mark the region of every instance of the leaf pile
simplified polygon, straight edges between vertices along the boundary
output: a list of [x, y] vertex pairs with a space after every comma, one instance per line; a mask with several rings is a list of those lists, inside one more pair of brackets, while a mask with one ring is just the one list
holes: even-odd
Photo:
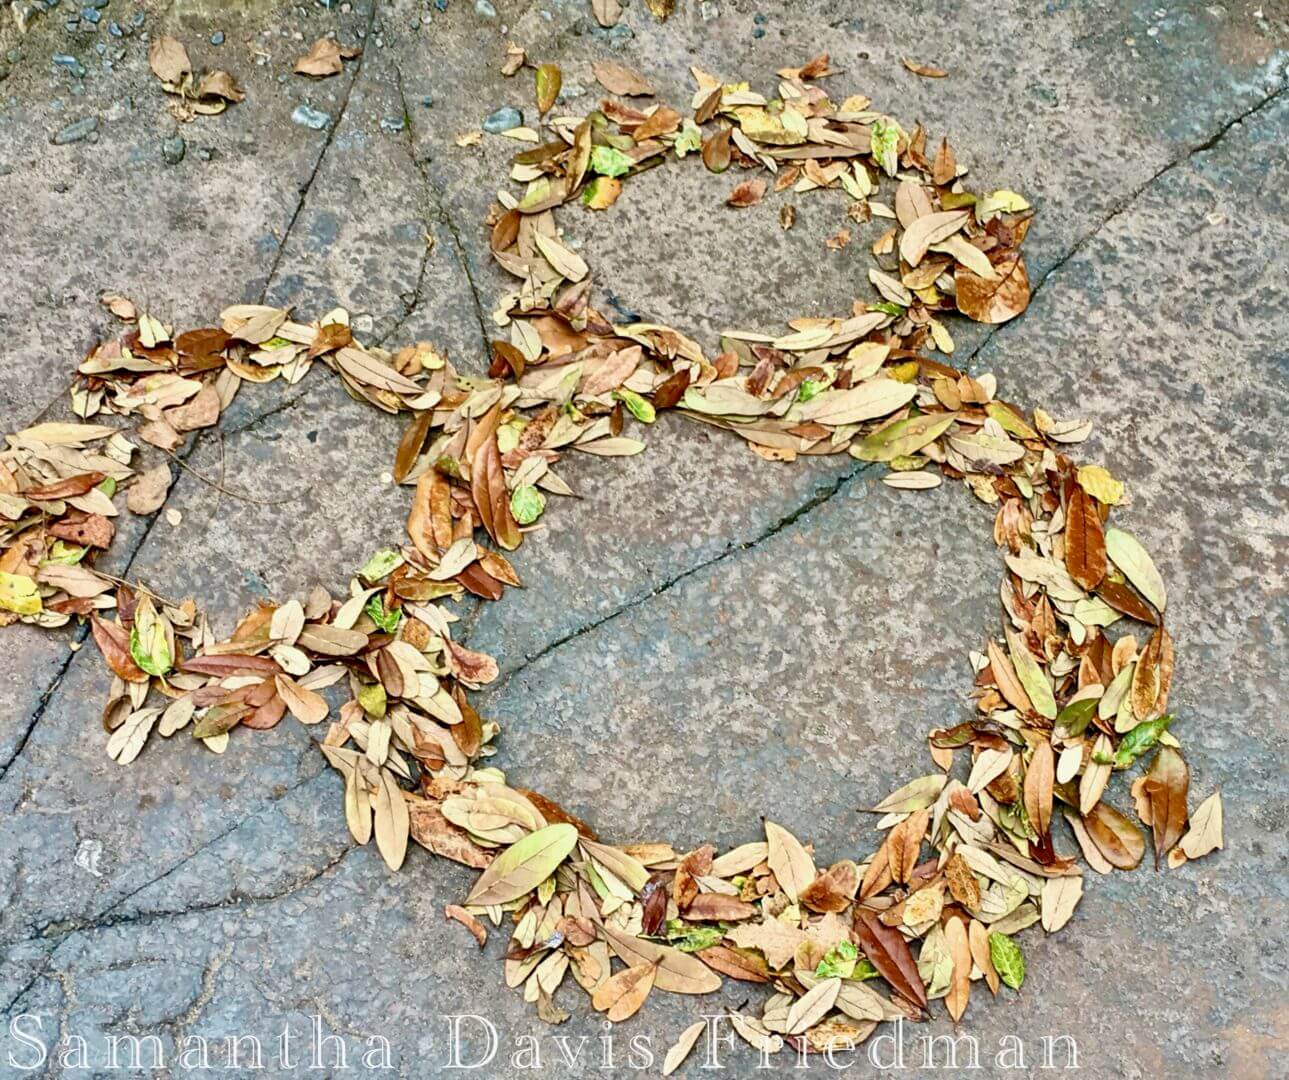
[[[344, 780], [344, 812], [351, 834], [398, 868], [409, 842], [482, 871], [469, 897], [446, 912], [483, 942], [486, 921], [511, 927], [504, 976], [552, 1023], [567, 1017], [553, 999], [569, 976], [613, 1022], [633, 1015], [653, 991], [708, 994], [727, 978], [768, 987], [761, 1016], [738, 1015], [738, 1033], [760, 1051], [818, 1051], [864, 1040], [882, 1020], [924, 1018], [937, 998], [959, 1020], [977, 983], [1020, 989], [1026, 968], [1015, 934], [1036, 923], [1051, 934], [1070, 921], [1085, 888], [1075, 849], [1097, 874], [1138, 866], [1148, 845], [1142, 828], [1104, 798], [1113, 774], [1146, 765], [1130, 791], [1160, 863], [1176, 866], [1222, 847], [1221, 801], [1216, 792], [1188, 817], [1189, 775], [1167, 713], [1174, 662], [1162, 577], [1139, 540], [1106, 522], [1124, 486], [1102, 467], [1076, 464], [1067, 453], [1091, 428], [1010, 403], [989, 375], [971, 376], [947, 363], [953, 341], [939, 316], [955, 309], [986, 323], [1014, 317], [1029, 298], [1021, 247], [1031, 216], [1019, 195], [968, 192], [946, 141], [928, 160], [924, 138], [853, 98], [835, 107], [813, 81], [829, 72], [824, 56], [782, 73], [776, 100], [698, 72], [691, 114], [606, 101], [586, 118], [551, 117], [551, 142], [516, 155], [511, 173], [525, 193], [502, 196], [488, 223], [493, 256], [520, 284], [500, 301], [488, 377], [467, 376], [424, 342], [392, 353], [360, 343], [341, 310], [304, 324], [282, 309], [244, 304], [224, 310], [217, 325], [177, 334], [121, 297], [103, 299], [130, 329], [84, 359], [71, 394], [78, 423], [41, 423], [11, 436], [0, 463], [0, 617], [51, 627], [85, 616], [114, 681], [104, 715], [110, 756], [125, 764], [157, 733], [164, 739], [184, 729], [218, 752], [236, 729], [267, 730], [289, 713], [307, 726], [327, 723], [320, 747]], [[914, 490], [957, 481], [990, 508], [1005, 567], [1000, 631], [972, 656], [974, 715], [928, 736], [934, 768], [875, 805], [877, 842], [867, 854], [826, 862], [782, 825], [766, 820], [763, 835], [727, 852], [655, 843], [611, 845], [545, 795], [511, 786], [492, 760], [499, 726], [473, 709], [470, 693], [498, 677], [495, 660], [454, 641], [452, 600], [467, 594], [494, 601], [521, 582], [508, 556], [548, 509], [547, 496], [572, 494], [559, 469], [567, 453], [628, 457], [644, 449], [639, 437], [666, 408], [737, 435], [768, 460], [838, 453], [888, 465], [887, 484]], [[319, 588], [306, 598], [261, 605], [218, 641], [192, 602], [176, 603], [94, 571], [94, 557], [111, 543], [118, 491], [137, 512], [156, 512], [170, 480], [167, 465], [135, 470], [136, 441], [109, 419], [130, 418], [135, 440], [169, 451], [216, 421], [243, 382], [297, 381], [320, 361], [356, 398], [410, 418], [394, 459], [394, 478], [414, 488], [403, 549], [378, 551], [339, 598]], [[638, 171], [695, 152], [709, 170], [769, 171], [775, 189], [836, 188], [865, 213], [895, 222], [870, 280], [881, 298], [836, 319], [794, 319], [781, 334], [729, 330], [714, 357], [677, 329], [650, 322], [616, 324], [593, 304], [590, 267], [559, 229], [554, 212], [570, 201], [604, 209]], [[614, 64], [599, 71], [604, 84], [641, 94], [644, 79]], [[758, 175], [736, 186], [737, 204], [754, 204], [771, 184]], [[674, 1069], [698, 1037], [691, 1028], [667, 1059]], [[883, 174], [896, 183], [892, 208], [876, 199]], [[558, 70], [539, 79], [538, 92], [553, 102]], [[1077, 848], [1058, 840], [1063, 821]]]

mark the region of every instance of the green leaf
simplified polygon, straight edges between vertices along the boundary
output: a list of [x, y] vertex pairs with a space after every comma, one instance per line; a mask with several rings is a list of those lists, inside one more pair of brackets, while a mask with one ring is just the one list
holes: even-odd
[[1087, 727], [1096, 711], [1099, 702], [1099, 698], [1085, 698], [1066, 705], [1058, 714], [1055, 723], [1057, 730], [1066, 737], [1072, 738], [1082, 734]]
[[898, 168], [898, 146], [902, 132], [898, 124], [886, 118], [877, 118], [870, 129], [870, 145], [872, 156], [889, 176], [894, 176]]
[[152, 604], [146, 598], [137, 606], [130, 636], [130, 650], [132, 658], [140, 669], [150, 675], [162, 677], [170, 670], [173, 660], [165, 623], [158, 617]]
[[1118, 747], [1113, 763], [1116, 768], [1127, 768], [1156, 744], [1163, 733], [1169, 726], [1174, 718], [1173, 714], [1164, 714], [1159, 717], [1136, 725], [1125, 734]]
[[860, 957], [850, 977], [855, 980], [864, 981], [880, 977], [877, 969], [867, 957]]
[[109, 498], [113, 498], [117, 488], [117, 482], [114, 477], [106, 476], [96, 487]]
[[855, 945], [848, 941], [842, 941], [828, 950], [815, 969], [815, 975], [820, 978], [830, 978], [834, 977], [851, 978], [858, 963], [858, 950]]
[[828, 385], [827, 382], [819, 380], [804, 379], [798, 388], [797, 400], [802, 403], [810, 401]]
[[623, 389], [613, 392], [613, 398], [623, 402], [636, 419], [647, 424], [652, 424], [656, 418], [656, 412], [653, 404], [632, 390]]
[[402, 612], [398, 610], [386, 610], [381, 593], [377, 593], [370, 597], [364, 608], [365, 612], [379, 628], [387, 633], [395, 633], [402, 618]]
[[46, 558], [42, 561], [42, 565], [58, 564], [63, 565], [75, 565], [80, 563], [89, 549], [70, 544], [61, 540], [56, 540], [50, 549]]
[[851, 454], [858, 459], [869, 461], [890, 461], [896, 458], [915, 453], [939, 437], [955, 420], [954, 414], [922, 414], [896, 422], [867, 437], [852, 448]]
[[1009, 936], [996, 932], [990, 932], [988, 939], [991, 962], [1003, 982], [1012, 989], [1019, 990], [1025, 978], [1025, 963], [1023, 954], [1020, 948]]
[[898, 304], [891, 302], [884, 301], [868, 305], [867, 311], [879, 311], [894, 317], [899, 317], [903, 315], [905, 311], [904, 307]]
[[682, 952], [696, 952], [719, 944], [725, 935], [719, 927], [692, 926], [680, 920], [669, 920], [666, 925], [666, 937], [669, 944]]
[[700, 150], [702, 139], [701, 129], [690, 119], [686, 118], [681, 131], [677, 136], [673, 145], [678, 157], [683, 158], [687, 153]]
[[369, 583], [373, 583], [382, 579], [403, 563], [404, 559], [397, 551], [390, 549], [381, 549], [374, 553], [367, 562], [358, 572], [359, 576]]
[[628, 172], [634, 164], [633, 158], [615, 148], [607, 146], [596, 146], [592, 149], [591, 160], [591, 169], [595, 172], [606, 176], [615, 177], [621, 176]]
[[532, 524], [543, 514], [546, 504], [545, 496], [533, 485], [519, 485], [512, 493], [510, 502], [512, 515], [517, 523], [522, 526]]

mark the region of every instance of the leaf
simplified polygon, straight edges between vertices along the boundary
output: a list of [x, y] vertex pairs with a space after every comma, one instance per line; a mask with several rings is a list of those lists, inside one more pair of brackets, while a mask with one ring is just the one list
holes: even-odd
[[1113, 866], [1121, 870], [1135, 869], [1140, 863], [1145, 851], [1145, 841], [1139, 829], [1121, 812], [1104, 802], [1098, 802], [1082, 819], [1088, 836], [1102, 856]]
[[[661, 1076], [666, 1077], [674, 1073], [687, 1058], [700, 1037], [706, 1029], [706, 1021], [698, 1021], [685, 1029], [674, 1044], [670, 1048], [665, 1056]], [[604, 0], [592, 0], [597, 6]]]
[[285, 674], [277, 674], [274, 678], [277, 693], [296, 720], [307, 725], [319, 723], [328, 715], [329, 707], [325, 699], [316, 692], [301, 686]]
[[665, 20], [673, 13], [675, 5], [675, 0], [645, 0], [646, 5], [650, 11], [660, 22]]
[[612, 178], [619, 177], [630, 171], [634, 164], [634, 159], [617, 148], [609, 146], [594, 146], [591, 153], [590, 166], [594, 172]]
[[485, 528], [493, 539], [505, 549], [512, 550], [521, 544], [522, 536], [511, 510], [509, 494], [506, 485], [495, 433], [488, 437], [476, 451], [471, 464], [471, 491]]
[[653, 987], [658, 967], [657, 962], [646, 962], [629, 967], [613, 976], [596, 989], [592, 997], [592, 1007], [598, 1011], [607, 1012], [607, 1019], [614, 1023], [626, 1020], [641, 1008]]
[[852, 447], [849, 453], [857, 459], [878, 462], [890, 461], [895, 458], [911, 455], [933, 442], [951, 426], [956, 418], [953, 414], [942, 414], [928, 413], [908, 418], [888, 425], [868, 436]]
[[1104, 577], [1107, 569], [1106, 545], [1100, 514], [1094, 501], [1081, 487], [1075, 486], [1066, 506], [1065, 551], [1066, 567], [1073, 579], [1086, 590], [1093, 591]]
[[944, 931], [953, 966], [949, 987], [945, 997], [946, 1008], [955, 1022], [960, 1021], [965, 1012], [969, 1001], [973, 962], [966, 926], [961, 918], [949, 918], [944, 925]]
[[544, 116], [553, 106], [559, 95], [562, 83], [562, 74], [558, 65], [551, 63], [539, 65], [535, 72], [536, 92], [536, 99], [539, 115]]
[[91, 614], [91, 632], [110, 670], [125, 682], [146, 682], [150, 677], [136, 663], [131, 654], [129, 633], [118, 623], [105, 621], [96, 614]]
[[607, 60], [600, 60], [592, 62], [592, 71], [597, 81], [609, 92], [621, 96], [652, 96], [656, 93], [653, 85], [640, 73], [631, 67]]
[[0, 571], [0, 608], [22, 615], [34, 615], [41, 611], [42, 603], [35, 580], [29, 576]]
[[650, 876], [648, 869], [638, 859], [619, 848], [583, 838], [581, 842], [583, 848], [588, 855], [612, 873], [637, 895], [645, 888]]
[[341, 73], [343, 68], [342, 57], [351, 58], [357, 56], [361, 50], [355, 49], [343, 49], [338, 42], [331, 38], [323, 37], [316, 40], [307, 53], [298, 58], [293, 69], [297, 73], [317, 77], [326, 77]]
[[1040, 898], [1042, 928], [1048, 933], [1055, 933], [1068, 922], [1083, 893], [1083, 875], [1061, 876], [1044, 880]]
[[947, 782], [948, 777], [940, 772], [917, 778], [893, 792], [872, 808], [870, 812], [882, 814], [895, 813], [910, 813], [931, 806], [935, 801]]
[[156, 720], [161, 714], [162, 710], [157, 708], [144, 708], [133, 711], [111, 735], [107, 744], [108, 755], [119, 764], [125, 765], [135, 760], [143, 748]]
[[783, 891], [795, 902], [803, 891], [811, 884], [817, 875], [813, 860], [799, 840], [784, 828], [766, 819], [765, 826], [768, 848], [767, 858], [770, 868]]
[[1181, 754], [1173, 747], [1165, 746], [1160, 749], [1147, 773], [1145, 788], [1150, 798], [1156, 869], [1163, 858], [1180, 840], [1187, 826], [1187, 799], [1189, 791], [1189, 770]]
[[1024, 787], [1024, 805], [1029, 821], [1041, 836], [1049, 831], [1052, 811], [1055, 764], [1053, 750], [1050, 742], [1042, 739], [1035, 749], [1025, 774]]
[[521, 526], [529, 525], [538, 520], [546, 507], [546, 497], [533, 485], [520, 485], [512, 492], [510, 502], [511, 511], [517, 524]]
[[168, 632], [168, 624], [158, 616], [150, 598], [146, 596], [137, 605], [129, 639], [131, 656], [141, 670], [153, 676], [164, 676], [171, 668], [173, 661]]
[[1024, 982], [1025, 974], [1025, 963], [1023, 954], [1019, 946], [1008, 936], [997, 932], [991, 932], [988, 937], [990, 960], [998, 975], [1006, 985], [1015, 990], [1019, 990]]
[[1174, 652], [1171, 637], [1161, 624], [1155, 631], [1137, 660], [1133, 671], [1130, 701], [1133, 715], [1141, 720], [1152, 720], [1162, 713], [1167, 705], [1174, 664]]
[[136, 476], [127, 493], [126, 506], [135, 515], [148, 515], [155, 512], [164, 504], [172, 482], [172, 476], [168, 464], [163, 462]]
[[622, 182], [614, 177], [601, 175], [595, 177], [584, 187], [581, 198], [583, 204], [593, 210], [606, 210], [616, 202], [622, 191]]
[[378, 849], [390, 870], [398, 871], [405, 858], [410, 830], [410, 817], [403, 794], [396, 781], [393, 772], [388, 769], [380, 769], [380, 787], [374, 797], [375, 827], [374, 831]]
[[801, 419], [833, 426], [851, 424], [888, 415], [910, 402], [917, 395], [917, 386], [886, 378], [874, 378], [850, 389], [824, 391], [798, 407]]
[[822, 1020], [833, 1007], [841, 990], [842, 980], [837, 977], [823, 979], [796, 1001], [789, 1010], [785, 1024], [784, 1033], [790, 1035], [799, 1035]]
[[1088, 465], [1077, 468], [1077, 480], [1084, 491], [1101, 503], [1110, 506], [1117, 505], [1122, 499], [1124, 492], [1124, 484], [1112, 476], [1105, 468], [1095, 465]]
[[918, 862], [922, 843], [930, 821], [930, 809], [923, 809], [912, 814], [896, 825], [890, 832], [887, 845], [889, 865], [892, 879], [903, 884], [909, 881]]
[[922, 1010], [926, 1010], [928, 1002], [926, 991], [907, 943], [898, 930], [883, 925], [874, 913], [864, 909], [856, 911], [854, 928], [865, 954], [888, 984], [911, 1004]]
[[182, 82], [184, 76], [192, 71], [191, 62], [183, 44], [170, 35], [162, 34], [153, 39], [150, 45], [148, 56], [151, 70], [163, 83], [178, 84]]
[[902, 61], [903, 66], [912, 73], [921, 77], [938, 79], [948, 76], [948, 71], [942, 68], [917, 62], [906, 57]]
[[978, 322], [998, 324], [1008, 321], [1023, 312], [1028, 305], [1031, 293], [1024, 260], [1019, 252], [1012, 252], [993, 264], [996, 276], [993, 280], [979, 276], [958, 262], [955, 269], [956, 303], [959, 311]]
[[1164, 611], [1167, 597], [1164, 582], [1153, 561], [1142, 545], [1132, 535], [1112, 527], [1105, 532], [1105, 540], [1107, 553], [1110, 559], [1123, 573], [1137, 590], [1160, 612]]
[[1049, 678], [1035, 659], [1021, 636], [1008, 629], [1006, 633], [1010, 655], [1016, 674], [1036, 712], [1043, 717], [1053, 721], [1057, 716], [1058, 711]]
[[1004, 699], [1014, 708], [1023, 714], [1027, 714], [1034, 710], [1026, 690], [1017, 677], [1015, 669], [1010, 660], [998, 645], [991, 639], [987, 644], [986, 649], [994, 682]]
[[578, 832], [574, 826], [564, 823], [547, 826], [532, 833], [510, 846], [482, 873], [465, 901], [466, 906], [485, 906], [506, 903], [524, 896], [548, 878], [572, 851], [578, 842]]
[[727, 200], [727, 204], [736, 208], [745, 208], [753, 206], [761, 202], [767, 189], [767, 185], [764, 180], [757, 178], [740, 182], [731, 192]]
[[1113, 763], [1116, 768], [1127, 768], [1156, 744], [1163, 733], [1175, 718], [1170, 714], [1164, 715], [1138, 724], [1124, 735], [1119, 744]]
[[719, 976], [694, 956], [673, 948], [633, 936], [606, 924], [603, 928], [603, 932], [615, 954], [629, 965], [656, 963], [658, 968], [654, 982], [658, 989], [673, 993], [692, 994], [705, 994], [720, 989], [722, 984]]
[[197, 93], [198, 97], [208, 98], [212, 97], [235, 103], [240, 102], [245, 99], [245, 94], [229, 71], [215, 70], [203, 75], [197, 86]]
[[1110, 750], [1110, 741], [1106, 735], [1100, 733], [1094, 742], [1090, 758], [1086, 764], [1079, 788], [1079, 811], [1086, 815], [1098, 804], [1107, 784], [1112, 770], [1113, 760], [1108, 758]]
[[118, 429], [102, 425], [55, 422], [44, 422], [29, 427], [17, 433], [16, 438], [26, 441], [36, 441], [55, 446], [78, 446], [114, 435]]
[[960, 230], [971, 216], [968, 210], [954, 210], [925, 214], [910, 223], [900, 238], [900, 256], [911, 266], [918, 266], [931, 244], [939, 243]]
[[1215, 791], [1208, 799], [1201, 803], [1191, 818], [1190, 828], [1179, 844], [1180, 849], [1188, 859], [1197, 859], [1224, 847], [1223, 828], [1223, 813], [1220, 792]]

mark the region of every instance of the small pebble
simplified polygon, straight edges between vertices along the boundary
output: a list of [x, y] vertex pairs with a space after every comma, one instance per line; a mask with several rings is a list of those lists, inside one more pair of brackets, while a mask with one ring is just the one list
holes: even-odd
[[184, 158], [186, 151], [186, 142], [181, 135], [177, 134], [162, 141], [162, 155], [165, 163], [172, 166], [180, 163]]
[[55, 145], [66, 145], [78, 142], [85, 139], [97, 130], [100, 120], [95, 116], [90, 116], [69, 124], [54, 135], [50, 141]]
[[81, 20], [89, 23], [96, 26], [100, 21], [102, 17], [102, 13], [97, 9], [90, 7], [85, 7], [80, 14]]
[[218, 30], [210, 35], [210, 43], [214, 46], [221, 46], [226, 40], [224, 32], [222, 30]]
[[405, 126], [405, 119], [401, 116], [388, 116], [380, 118], [380, 126], [382, 130], [389, 134], [396, 134], [402, 132]]
[[75, 78], [85, 78], [86, 70], [83, 64], [74, 56], [67, 54], [54, 54], [52, 58], [54, 65], [67, 71]]
[[482, 124], [483, 130], [491, 134], [497, 134], [523, 125], [523, 117], [520, 111], [512, 107], [502, 107], [486, 117]]
[[292, 122], [317, 130], [324, 130], [332, 120], [329, 114], [312, 108], [304, 103], [295, 108], [291, 115]]
[[476, 0], [475, 7], [476, 13], [483, 17], [492, 19], [497, 17], [497, 11], [494, 5], [488, 0]]
[[426, 108], [432, 107], [434, 100], [432, 95], [427, 94], [421, 97], [421, 105]]

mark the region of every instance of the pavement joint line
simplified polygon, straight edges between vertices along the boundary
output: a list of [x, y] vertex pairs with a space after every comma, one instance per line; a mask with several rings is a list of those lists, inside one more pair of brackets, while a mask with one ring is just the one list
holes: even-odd
[[353, 74], [347, 86], [334, 122], [328, 127], [320, 150], [309, 175], [300, 190], [296, 205], [272, 260], [259, 299], [260, 304], [264, 304], [282, 260], [286, 248], [335, 137], [344, 120], [353, 91], [361, 76], [376, 17], [377, 3], [373, 0], [363, 41], [363, 48], [356, 59]]
[[710, 567], [744, 554], [815, 512], [849, 487], [853, 481], [873, 468], [873, 463], [863, 462], [818, 487], [814, 495], [746, 542], [733, 544], [718, 554], [696, 563], [645, 592], [633, 597], [612, 611], [580, 626], [549, 643], [502, 676], [501, 680], [486, 691], [490, 695], [503, 691], [514, 677], [570, 642], [596, 630], [626, 613], [642, 607], [686, 579]]
[[[1039, 277], [1032, 290], [1030, 300], [1031, 305], [1050, 279], [1094, 240], [1113, 222], [1131, 210], [1142, 196], [1160, 180], [1175, 170], [1191, 161], [1196, 155], [1213, 149], [1236, 127], [1273, 103], [1289, 89], [1289, 83], [1284, 83], [1238, 115], [1222, 123], [1213, 134], [1166, 163], [1127, 195], [1119, 200], [1110, 213], [1097, 225], [1081, 237]], [[969, 364], [991, 343], [1001, 324], [995, 324], [963, 360], [964, 367]]]
[[39, 979], [47, 974], [59, 947], [70, 937], [125, 927], [144, 927], [185, 916], [217, 911], [243, 912], [261, 904], [280, 902], [336, 870], [353, 852], [363, 849], [359, 844], [349, 844], [343, 851], [329, 859], [322, 867], [312, 870], [280, 891], [267, 894], [234, 894], [218, 901], [192, 905], [180, 909], [137, 912], [113, 919], [106, 919], [101, 915], [90, 921], [10, 943], [11, 947], [33, 941], [48, 941], [53, 945], [40, 967], [6, 1005], [0, 1007], [0, 1014], [7, 1014], [13, 1010]]
[[[404, 90], [401, 67], [395, 67], [396, 81], [408, 134], [407, 143], [409, 155], [414, 168], [420, 174], [429, 204], [437, 212], [439, 221], [448, 231], [460, 266], [471, 292], [480, 333], [482, 363], [485, 369], [489, 361], [490, 340], [483, 300], [470, 263], [467, 249], [459, 227], [442, 195], [434, 183], [424, 162], [418, 159], [415, 150], [416, 142], [414, 125]], [[416, 304], [405, 313], [399, 327], [416, 310]], [[422, 267], [423, 272], [431, 253], [427, 250]]]
[[241, 904], [264, 903], [280, 900], [305, 887], [339, 864], [357, 845], [348, 845], [341, 854], [332, 857], [320, 868], [306, 872], [303, 876], [280, 890], [265, 894], [233, 894], [218, 901], [192, 905], [184, 908], [124, 912], [114, 916], [117, 910], [135, 896], [173, 875], [194, 859], [270, 809], [292, 792], [327, 774], [319, 771], [290, 786], [282, 795], [241, 818], [163, 872], [122, 896], [96, 914], [81, 920], [52, 920], [42, 925], [31, 924], [29, 937], [16, 940], [11, 945], [34, 941], [59, 941], [73, 934], [142, 923]]

